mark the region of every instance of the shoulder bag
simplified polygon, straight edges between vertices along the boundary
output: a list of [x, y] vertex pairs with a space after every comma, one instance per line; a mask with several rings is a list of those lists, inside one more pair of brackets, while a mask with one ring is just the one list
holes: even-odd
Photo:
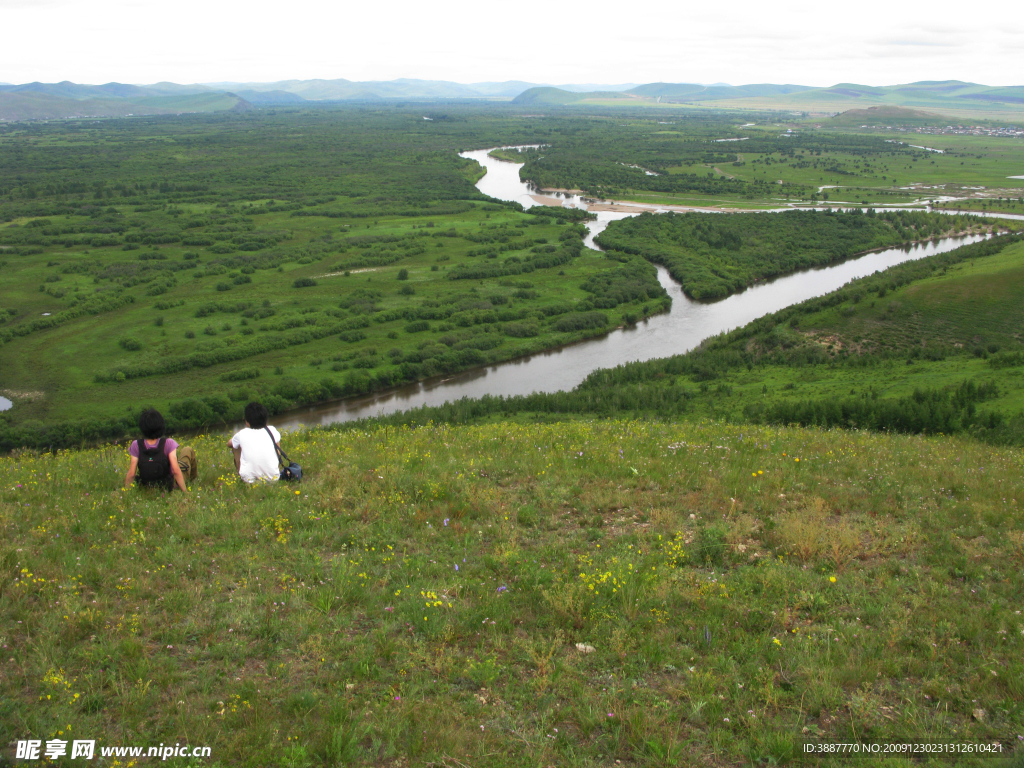
[[298, 464], [290, 460], [282, 450], [267, 426], [263, 427], [271, 438], [281, 466], [282, 467], [279, 479], [283, 481], [297, 481], [302, 479], [302, 469]]

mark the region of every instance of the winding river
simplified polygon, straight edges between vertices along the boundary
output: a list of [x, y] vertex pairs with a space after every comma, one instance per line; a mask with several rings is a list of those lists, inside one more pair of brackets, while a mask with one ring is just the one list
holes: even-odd
[[[672, 310], [638, 323], [635, 327], [618, 329], [601, 337], [498, 364], [380, 392], [293, 411], [275, 418], [276, 426], [287, 429], [361, 419], [424, 406], [432, 406], [466, 397], [476, 398], [487, 394], [508, 396], [573, 389], [592, 371], [625, 363], [680, 354], [696, 347], [703, 339], [743, 325], [763, 315], [831, 291], [853, 280], [907, 261], [918, 259], [981, 240], [984, 235], [949, 238], [867, 254], [841, 263], [786, 275], [715, 302], [697, 302], [686, 297], [664, 268], [658, 267], [658, 279], [672, 297]], [[547, 202], [586, 208], [589, 202], [577, 196], [543, 194], [519, 180], [520, 165], [490, 157], [488, 149], [462, 153], [463, 157], [475, 160], [487, 170], [476, 186], [488, 196], [521, 203], [525, 208]], [[585, 241], [588, 247], [609, 222], [637, 214], [599, 210]]]

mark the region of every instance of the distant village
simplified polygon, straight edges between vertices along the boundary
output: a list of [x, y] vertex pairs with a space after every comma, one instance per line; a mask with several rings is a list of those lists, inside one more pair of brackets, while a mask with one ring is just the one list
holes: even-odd
[[940, 135], [968, 135], [1018, 138], [1024, 136], [1024, 130], [1015, 126], [1001, 127], [969, 126], [963, 125], [940, 127], [936, 126], [910, 127], [876, 126], [860, 125], [862, 129], [874, 128], [880, 130], [884, 130], [909, 133]]

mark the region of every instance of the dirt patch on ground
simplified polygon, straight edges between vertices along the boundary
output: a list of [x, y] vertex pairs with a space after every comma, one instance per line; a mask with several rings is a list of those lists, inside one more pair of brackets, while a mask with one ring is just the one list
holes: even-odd
[[37, 399], [41, 399], [45, 397], [45, 393], [41, 391], [18, 391], [6, 389], [0, 389], [0, 396], [3, 396], [13, 400], [20, 399], [29, 399], [33, 400]]
[[553, 198], [536, 195], [531, 195], [531, 198], [535, 203], [546, 206], [559, 207], [563, 207], [563, 201]]

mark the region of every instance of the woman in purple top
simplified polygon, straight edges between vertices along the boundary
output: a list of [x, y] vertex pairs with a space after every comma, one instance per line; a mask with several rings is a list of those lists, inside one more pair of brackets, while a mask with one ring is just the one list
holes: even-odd
[[124, 482], [125, 487], [130, 487], [135, 482], [141, 485], [163, 487], [171, 491], [175, 485], [184, 492], [188, 492], [185, 482], [185, 472], [191, 480], [197, 476], [196, 456], [194, 450], [187, 445], [179, 450], [178, 443], [172, 439], [163, 437], [164, 427], [164, 420], [161, 414], [154, 409], [147, 409], [140, 414], [139, 426], [144, 438], [132, 442], [129, 448], [130, 464]]

